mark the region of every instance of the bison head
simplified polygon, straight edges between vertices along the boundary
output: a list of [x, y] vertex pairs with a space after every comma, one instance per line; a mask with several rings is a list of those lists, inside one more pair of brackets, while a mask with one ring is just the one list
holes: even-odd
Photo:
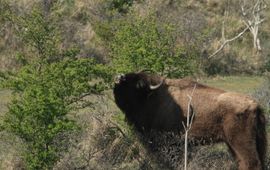
[[162, 86], [164, 79], [158, 76], [150, 75], [147, 74], [143, 72], [139, 73], [129, 73], [124, 75], [120, 75], [116, 77], [114, 91], [113, 89], [115, 100], [115, 101], [118, 106], [126, 115], [128, 119], [132, 119], [133, 116], [135, 116], [134, 114], [140, 113], [140, 109], [142, 109], [147, 102], [148, 97]]

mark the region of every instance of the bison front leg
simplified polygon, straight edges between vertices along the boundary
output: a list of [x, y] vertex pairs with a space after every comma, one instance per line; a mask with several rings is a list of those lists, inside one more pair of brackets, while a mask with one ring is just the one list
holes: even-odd
[[262, 166], [261, 163], [257, 149], [256, 140], [256, 116], [249, 113], [240, 113], [242, 114], [237, 114], [228, 116], [225, 120], [224, 123], [224, 131], [226, 143], [228, 144], [233, 153], [236, 158], [238, 165], [238, 169], [241, 170], [262, 170]]

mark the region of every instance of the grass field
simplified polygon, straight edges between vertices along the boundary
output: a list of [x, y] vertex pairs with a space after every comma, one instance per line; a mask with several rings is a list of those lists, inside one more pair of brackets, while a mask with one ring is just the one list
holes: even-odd
[[252, 93], [257, 88], [263, 83], [265, 79], [263, 77], [253, 76], [230, 76], [224, 77], [216, 76], [218, 77], [211, 78], [207, 78], [202, 80], [201, 82], [210, 86], [220, 88], [224, 90], [238, 92], [248, 94]]

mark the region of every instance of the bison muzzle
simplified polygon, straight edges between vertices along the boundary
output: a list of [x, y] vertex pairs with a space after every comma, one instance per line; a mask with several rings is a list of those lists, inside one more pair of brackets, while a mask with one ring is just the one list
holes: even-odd
[[220, 142], [225, 142], [237, 161], [239, 170], [260, 170], [264, 168], [264, 161], [266, 153], [266, 148], [267, 144], [265, 126], [265, 118], [261, 108], [257, 102], [248, 96], [242, 94], [229, 92], [222, 90], [206, 86], [190, 80], [184, 79], [166, 79], [158, 75], [148, 74], [144, 72], [138, 73], [130, 73], [118, 76], [115, 84], [114, 91], [115, 102], [125, 115], [127, 120], [130, 124], [134, 125], [137, 130], [141, 132], [146, 132], [151, 130], [176, 132], [183, 131], [183, 127], [182, 122], [186, 121], [189, 98], [187, 96], [191, 94], [196, 83], [196, 88], [192, 97], [192, 107], [196, 113], [192, 126], [189, 132], [189, 137], [196, 139], [208, 139], [215, 143]]

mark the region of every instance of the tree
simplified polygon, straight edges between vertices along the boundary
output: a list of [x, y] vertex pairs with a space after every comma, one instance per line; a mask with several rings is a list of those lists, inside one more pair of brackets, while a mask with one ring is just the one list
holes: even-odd
[[76, 57], [78, 52], [76, 48], [67, 49], [59, 48], [61, 45], [61, 33], [58, 28], [49, 15], [39, 12], [40, 10], [35, 10], [24, 16], [17, 16], [13, 14], [9, 17], [16, 26], [18, 34], [24, 44], [30, 51], [20, 53], [21, 68], [14, 72], [2, 74], [2, 77], [5, 81], [1, 84], [14, 92], [13, 99], [5, 116], [3, 128], [8, 131], [17, 135], [26, 143], [27, 149], [24, 158], [26, 163], [27, 169], [51, 169], [56, 161], [59, 159], [60, 143], [64, 141], [56, 141], [59, 135], [79, 128], [74, 121], [70, 119], [66, 116], [70, 111], [76, 109], [78, 101], [85, 107], [87, 103], [82, 103], [83, 98], [90, 94], [99, 94], [108, 87], [107, 83], [110, 77], [107, 69], [104, 65], [98, 64], [93, 58], [80, 58]]
[[243, 20], [246, 25], [251, 33], [253, 37], [253, 46], [257, 51], [261, 51], [261, 48], [259, 36], [258, 37], [259, 31], [259, 25], [265, 20], [262, 16], [262, 11], [267, 8], [267, 6], [266, 2], [263, 1], [265, 0], [252, 0], [252, 2], [245, 2], [248, 0], [242, 0], [241, 4], [241, 8]]
[[[262, 11], [267, 8], [267, 4], [262, 0], [252, 0], [252, 2], [247, 3], [246, 0], [241, 0], [240, 5], [241, 10], [242, 18], [243, 21], [246, 26], [244, 29], [235, 36], [229, 39], [226, 39], [225, 34], [225, 21], [223, 21], [222, 30], [222, 43], [220, 47], [213, 53], [207, 58], [211, 58], [213, 57], [217, 54], [229, 43], [236, 40], [241, 37], [249, 30], [251, 33], [253, 37], [253, 48], [257, 51], [261, 51], [261, 48], [259, 36], [259, 25], [265, 20], [262, 16]], [[229, 14], [228, 13], [225, 9], [225, 15]]]
[[110, 43], [112, 62], [113, 67], [115, 68], [116, 72], [123, 73], [130, 72], [143, 69], [150, 69], [158, 73], [172, 77], [182, 77], [192, 73], [194, 71], [194, 67], [195, 63], [193, 59], [194, 56], [189, 56], [185, 48], [179, 47], [176, 46], [176, 38], [172, 35], [173, 27], [170, 25], [159, 25], [157, 21], [153, 16], [146, 18], [141, 18], [136, 16], [132, 16], [127, 20], [121, 21]]

